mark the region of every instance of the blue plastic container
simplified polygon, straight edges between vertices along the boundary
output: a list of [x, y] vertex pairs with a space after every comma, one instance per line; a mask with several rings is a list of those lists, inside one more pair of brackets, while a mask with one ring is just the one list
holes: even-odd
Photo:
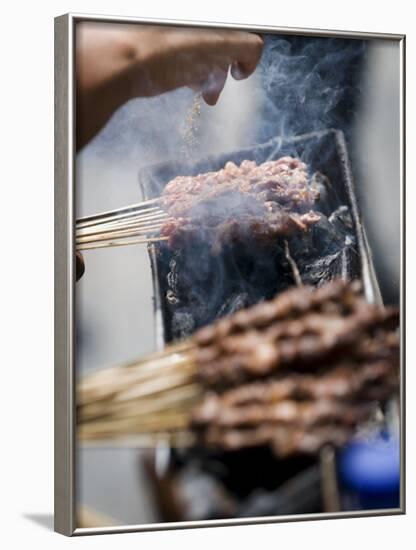
[[348, 494], [350, 500], [355, 501], [357, 509], [375, 509], [398, 508], [400, 504], [400, 450], [398, 438], [380, 435], [377, 439], [367, 442], [355, 442], [349, 445], [340, 455], [338, 462], [339, 474], [341, 485]]

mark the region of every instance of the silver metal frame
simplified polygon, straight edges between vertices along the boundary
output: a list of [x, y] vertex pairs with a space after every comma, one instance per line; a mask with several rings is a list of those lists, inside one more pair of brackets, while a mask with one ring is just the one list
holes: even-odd
[[[55, 531], [68, 536], [204, 527], [231, 525], [256, 524], [400, 514], [405, 514], [405, 321], [405, 158], [405, 34], [368, 33], [315, 29], [242, 25], [221, 23], [150, 19], [130, 17], [67, 14], [55, 18], [55, 443], [54, 447], [55, 467], [54, 475], [55, 483]], [[366, 39], [379, 39], [399, 41], [401, 56], [401, 294], [401, 347], [400, 414], [401, 482], [400, 507], [396, 509], [296, 515], [287, 516], [164, 523], [138, 525], [112, 526], [101, 528], [76, 528], [75, 469], [76, 429], [75, 398], [74, 340], [74, 286], [75, 282], [74, 247], [74, 185], [75, 131], [74, 56], [75, 28], [76, 22], [86, 21], [130, 23], [237, 29], [263, 33]]]

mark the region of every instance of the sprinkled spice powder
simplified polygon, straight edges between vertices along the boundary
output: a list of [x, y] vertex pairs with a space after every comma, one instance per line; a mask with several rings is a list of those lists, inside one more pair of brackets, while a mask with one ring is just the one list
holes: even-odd
[[183, 145], [181, 149], [183, 154], [188, 157], [191, 157], [195, 152], [197, 141], [197, 135], [200, 125], [200, 115], [201, 111], [202, 97], [200, 93], [195, 95], [195, 96], [191, 106], [190, 107], [187, 112], [183, 128], [181, 132], [183, 139]]

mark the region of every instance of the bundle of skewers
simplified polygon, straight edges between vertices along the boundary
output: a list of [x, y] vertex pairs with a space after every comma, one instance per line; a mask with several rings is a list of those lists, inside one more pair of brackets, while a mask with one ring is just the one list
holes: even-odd
[[164, 222], [169, 220], [169, 215], [158, 206], [160, 199], [156, 198], [122, 208], [77, 219], [76, 225], [76, 247], [80, 251], [99, 248], [156, 242], [168, 239], [158, 236]]
[[314, 454], [327, 444], [342, 446], [354, 436], [358, 426], [372, 418], [381, 405], [397, 393], [399, 385], [399, 314], [397, 309], [369, 304], [363, 296], [360, 283], [335, 280], [318, 288], [302, 286], [285, 291], [273, 299], [239, 311], [199, 330], [190, 338], [137, 361], [92, 373], [81, 380], [77, 391], [77, 414], [79, 437], [85, 441], [141, 438], [151, 444], [161, 440], [174, 444], [198, 444], [214, 449], [230, 450], [268, 445], [279, 458], [301, 453]]
[[297, 158], [284, 157], [258, 165], [254, 161], [244, 160], [239, 166], [229, 161], [223, 169], [194, 176], [178, 176], [167, 184], [161, 196], [156, 198], [115, 210], [80, 218], [76, 221], [76, 246], [79, 251], [91, 249], [166, 241], [172, 247], [180, 246], [184, 239], [192, 233], [204, 231], [204, 238], [212, 243], [214, 249], [219, 249], [225, 241], [245, 240], [247, 234], [263, 242], [305, 231], [320, 219], [319, 215], [311, 209], [319, 193], [309, 183], [306, 165]]

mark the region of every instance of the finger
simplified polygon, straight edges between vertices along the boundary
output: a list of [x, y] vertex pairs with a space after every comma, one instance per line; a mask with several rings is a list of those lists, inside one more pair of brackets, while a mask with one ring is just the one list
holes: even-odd
[[82, 254], [78, 251], [76, 251], [76, 281], [77, 281], [81, 278], [85, 271], [85, 265]]
[[202, 95], [204, 100], [208, 105], [212, 106], [216, 104], [225, 85], [227, 77], [228, 70], [218, 69], [210, 73], [210, 74], [205, 82], [202, 87]]
[[232, 77], [236, 80], [242, 80], [246, 78], [251, 74], [241, 63], [237, 62], [233, 62], [231, 66], [231, 70], [230, 70]]
[[248, 78], [255, 70], [258, 62], [249, 62], [233, 62], [231, 66], [231, 73], [232, 77], [236, 80], [242, 80]]
[[234, 79], [241, 80], [250, 76], [255, 70], [260, 60], [264, 44], [263, 38], [259, 35], [252, 34], [247, 44], [247, 48], [242, 52], [237, 54], [231, 66], [231, 73]]

